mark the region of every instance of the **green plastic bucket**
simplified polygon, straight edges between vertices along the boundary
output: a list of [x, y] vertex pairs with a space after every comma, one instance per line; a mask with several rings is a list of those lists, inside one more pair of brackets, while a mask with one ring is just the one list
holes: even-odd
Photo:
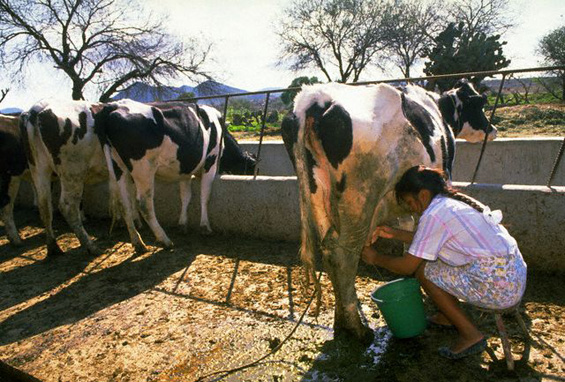
[[419, 282], [413, 278], [402, 278], [387, 283], [375, 289], [371, 296], [372, 300], [376, 302], [385, 320], [393, 335], [399, 338], [407, 338], [416, 336], [420, 334], [425, 330], [427, 323]]

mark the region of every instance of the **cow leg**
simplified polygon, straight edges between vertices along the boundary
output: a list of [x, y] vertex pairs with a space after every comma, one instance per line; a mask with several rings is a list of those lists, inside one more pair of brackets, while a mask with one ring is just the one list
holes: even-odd
[[101, 252], [93, 242], [84, 228], [81, 217], [82, 213], [80, 206], [83, 192], [84, 184], [82, 179], [75, 175], [71, 179], [67, 176], [61, 177], [61, 194], [59, 202], [59, 208], [65, 219], [77, 237], [82, 246], [91, 254], [100, 254]]
[[109, 194], [110, 198], [109, 203], [109, 213], [112, 219], [111, 225], [109, 233], [111, 234], [112, 230], [116, 223], [123, 216], [125, 221], [125, 213], [122, 209], [121, 203], [128, 203], [135, 226], [140, 229], [142, 225], [140, 217], [136, 206], [131, 204], [135, 199], [135, 187], [128, 173], [123, 173], [122, 176], [126, 185], [127, 192], [127, 196], [125, 200], [121, 200], [121, 196], [120, 189], [118, 185], [118, 182], [110, 180], [109, 183]]
[[47, 252], [47, 257], [63, 254], [63, 252], [57, 244], [52, 225], [53, 211], [51, 189], [51, 178], [52, 172], [46, 168], [39, 168], [32, 166], [30, 167], [33, 182], [35, 186], [38, 207], [41, 219], [44, 225], [45, 229]]
[[[118, 182], [118, 187], [121, 199], [124, 220], [130, 236], [131, 243], [134, 247], [137, 254], [141, 254], [147, 252], [148, 250], [139, 233], [136, 228], [134, 221], [134, 217], [135, 215], [133, 209], [136, 208], [135, 203], [130, 198], [130, 192], [128, 184], [128, 180], [125, 172], [120, 178]], [[115, 181], [111, 177], [110, 182]]]
[[20, 182], [20, 176], [10, 177], [8, 174], [8, 178], [7, 182], [9, 183], [7, 191], [8, 200], [6, 205], [0, 209], [1, 218], [4, 223], [8, 238], [12, 245], [19, 246], [23, 243], [22, 242], [17, 229], [14, 222], [13, 210], [16, 197], [18, 193]]
[[168, 248], [172, 247], [173, 243], [168, 237], [158, 222], [154, 209], [154, 187], [155, 171], [150, 172], [141, 170], [142, 176], [137, 176], [133, 174], [137, 192], [137, 199], [141, 214], [151, 229], [156, 239], [163, 247]]
[[350, 332], [362, 342], [367, 344], [372, 342], [374, 337], [371, 329], [365, 326], [361, 321], [358, 309], [358, 301], [355, 289], [355, 282], [360, 255], [361, 248], [357, 248], [353, 243], [364, 241], [344, 239], [344, 234], [338, 236], [336, 232], [332, 230], [326, 237], [322, 243], [322, 251], [324, 266], [327, 271], [333, 286], [336, 302], [335, 303], [334, 329], [337, 335], [342, 331]]
[[141, 229], [143, 225], [141, 217], [138, 210], [137, 205], [132, 203], [136, 200], [136, 188], [132, 178], [129, 173], [124, 173], [123, 177], [126, 183], [128, 192], [128, 201], [131, 205], [132, 216], [135, 223], [135, 226], [139, 229]]
[[188, 231], [188, 206], [190, 202], [192, 194], [191, 189], [191, 177], [187, 180], [181, 180], [179, 183], [179, 188], [181, 200], [181, 210], [179, 219], [178, 224], [182, 228], [185, 233]]
[[208, 205], [210, 197], [213, 182], [215, 178], [216, 171], [216, 165], [214, 165], [209, 172], [205, 172], [202, 176], [201, 181], [201, 208], [200, 231], [202, 234], [209, 235], [212, 233], [208, 217]]

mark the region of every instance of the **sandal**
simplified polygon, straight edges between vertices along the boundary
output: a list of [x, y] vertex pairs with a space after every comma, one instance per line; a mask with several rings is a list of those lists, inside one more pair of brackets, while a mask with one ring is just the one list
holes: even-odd
[[428, 327], [432, 328], [441, 329], [455, 329], [455, 326], [451, 324], [442, 324], [435, 321], [430, 317], [428, 317], [426, 318], [428, 326]]
[[467, 348], [457, 353], [453, 352], [452, 350], [447, 347], [442, 347], [438, 349], [439, 354], [443, 357], [454, 360], [460, 359], [468, 356], [482, 353], [487, 347], [487, 342], [485, 338], [484, 338]]

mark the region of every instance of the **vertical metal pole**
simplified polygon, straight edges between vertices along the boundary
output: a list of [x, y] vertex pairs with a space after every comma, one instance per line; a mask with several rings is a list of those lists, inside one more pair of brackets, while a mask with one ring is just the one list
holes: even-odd
[[561, 145], [560, 149], [558, 153], [551, 172], [547, 182], [547, 187], [551, 187], [551, 184], [555, 175], [555, 174], [565, 150], [565, 138], [564, 138]]
[[[260, 159], [262, 144], [264, 133], [269, 102], [271, 92], [267, 92], [269, 93], [266, 93], [265, 104], [263, 112], [262, 126], [261, 128], [259, 145], [257, 155], [257, 163], [259, 163]], [[258, 174], [258, 166], [256, 166], [254, 172], [254, 176], [255, 178]]]
[[226, 121], [227, 116], [227, 112], [228, 106], [229, 95], [227, 95], [223, 98], [225, 99], [224, 103], [223, 118], [224, 126]]
[[217, 173], [215, 174], [219, 175], [221, 172], [220, 173], [221, 167], [221, 160], [223, 153], [223, 143], [225, 135], [228, 133], [227, 128], [226, 122], [227, 114], [228, 103], [229, 99], [229, 95], [224, 96], [224, 106], [221, 124], [222, 131], [222, 135], [220, 138], [219, 155], [217, 167]]
[[[492, 111], [489, 120], [489, 126], [491, 126], [494, 115], [497, 108], [500, 97], [506, 77], [506, 74], [503, 74], [502, 78]], [[488, 139], [488, 135], [485, 131], [485, 138], [484, 138], [480, 154], [471, 182], [472, 185], [475, 182], [476, 176], [481, 163], [486, 146]]]

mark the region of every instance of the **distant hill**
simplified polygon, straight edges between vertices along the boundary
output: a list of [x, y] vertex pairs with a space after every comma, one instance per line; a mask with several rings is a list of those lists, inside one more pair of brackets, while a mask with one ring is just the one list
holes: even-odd
[[10, 107], [8, 108], [0, 109], [0, 114], [17, 114], [19, 115], [23, 110], [19, 108]]
[[140, 82], [136, 82], [127, 89], [118, 93], [113, 99], [116, 100], [128, 98], [140, 102], [151, 102], [159, 100], [164, 101], [174, 100], [184, 93], [194, 92], [194, 88], [189, 86], [173, 87], [156, 87]]
[[[180, 87], [157, 87], [138, 82], [135, 83], [126, 90], [120, 92], [112, 99], [117, 100], [127, 98], [135, 100], [139, 102], [168, 101], [176, 99], [184, 93], [192, 92], [196, 97], [200, 97], [248, 92], [249, 91], [229, 86], [215, 81], [208, 80], [194, 87], [184, 85]], [[261, 95], [253, 95], [242, 97], [254, 101], [263, 100], [265, 96]], [[277, 97], [281, 94], [274, 94], [273, 96]], [[201, 103], [213, 103], [209, 102], [201, 101]]]

